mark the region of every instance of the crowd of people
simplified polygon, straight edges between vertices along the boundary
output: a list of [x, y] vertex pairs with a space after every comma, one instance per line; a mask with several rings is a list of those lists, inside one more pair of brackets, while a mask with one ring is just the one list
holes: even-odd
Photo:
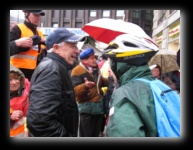
[[[64, 28], [58, 28], [51, 32], [45, 40], [42, 33], [37, 27], [41, 18], [45, 13], [41, 10], [23, 10], [25, 17], [24, 23], [16, 25], [10, 30], [10, 137], [97, 137], [106, 135], [108, 137], [158, 137], [158, 130], [156, 124], [156, 120], [154, 100], [150, 86], [134, 79], [141, 78], [151, 80], [160, 79], [172, 89], [180, 92], [179, 80], [175, 83], [167, 76], [162, 76], [161, 70], [161, 66], [157, 65], [151, 70], [148, 65], [148, 61], [158, 52], [159, 48], [153, 41], [148, 41], [136, 35], [123, 34], [115, 38], [108, 46], [98, 60], [92, 48], [87, 48], [80, 51], [77, 46], [77, 43], [85, 40], [85, 37], [76, 35]], [[126, 43], [132, 43], [129, 45], [123, 45]]]

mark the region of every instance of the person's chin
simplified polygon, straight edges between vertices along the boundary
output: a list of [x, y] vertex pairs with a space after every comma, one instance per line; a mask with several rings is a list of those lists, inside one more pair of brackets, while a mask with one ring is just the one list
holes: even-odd
[[93, 64], [92, 67], [97, 67], [97, 64]]
[[73, 65], [74, 61], [72, 60], [70, 60], [66, 62], [70, 65]]
[[15, 92], [19, 90], [19, 88], [13, 88], [9, 91], [14, 92]]

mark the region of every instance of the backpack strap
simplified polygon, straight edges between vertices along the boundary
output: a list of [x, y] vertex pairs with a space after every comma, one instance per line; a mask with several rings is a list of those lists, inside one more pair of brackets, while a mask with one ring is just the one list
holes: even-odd
[[[175, 91], [172, 89], [163, 82], [161, 80], [157, 79], [154, 79], [158, 82], [161, 82], [165, 84], [168, 88], [167, 90], [162, 91], [160, 95], [162, 96], [166, 93], [168, 92]], [[141, 78], [138, 78], [134, 80], [137, 80], [142, 81], [150, 84], [151, 81], [152, 83], [152, 81], [147, 79]], [[153, 79], [153, 81], [154, 81], [154, 80]]]
[[167, 89], [169, 90], [162, 91], [161, 96], [165, 95], [163, 94], [166, 93], [174, 90], [172, 89]]

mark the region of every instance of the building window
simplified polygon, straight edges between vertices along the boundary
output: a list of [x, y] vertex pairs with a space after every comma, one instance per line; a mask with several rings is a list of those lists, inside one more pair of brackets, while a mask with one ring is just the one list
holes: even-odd
[[133, 10], [132, 13], [133, 18], [140, 18], [140, 10]]
[[63, 27], [68, 28], [72, 27], [70, 26], [70, 22], [64, 22], [63, 25]]
[[90, 17], [96, 17], [97, 11], [95, 10], [90, 10]]
[[72, 14], [71, 12], [73, 11], [70, 10], [64, 10], [64, 12], [63, 16], [66, 18], [70, 18]]
[[149, 21], [153, 20], [153, 16], [152, 13], [153, 15], [153, 10], [146, 10], [145, 13], [146, 11], [145, 16], [145, 20], [149, 20]]
[[168, 33], [169, 31], [168, 38], [168, 49], [172, 49], [176, 51], [179, 49], [180, 31], [180, 20], [177, 20], [169, 26], [169, 30]]
[[164, 21], [165, 17], [166, 10], [159, 10], [158, 13], [158, 25]]
[[53, 10], [52, 13], [52, 17], [58, 17], [60, 13], [60, 10]]
[[85, 11], [81, 10], [77, 10], [76, 13], [77, 11], [77, 16], [78, 18], [82, 18], [84, 16], [83, 12]]
[[103, 10], [103, 17], [110, 17], [110, 10]]
[[169, 35], [169, 42], [170, 42], [179, 38], [180, 30], [180, 20], [175, 21], [173, 24], [172, 23], [169, 27], [169, 32], [168, 37]]
[[75, 28], [82, 28], [82, 22], [76, 22]]
[[152, 25], [147, 25], [146, 23], [144, 30], [148, 36], [149, 34], [150, 38], [152, 33], [151, 26]]
[[163, 38], [162, 40], [162, 35], [163, 35], [162, 31], [156, 35], [156, 43], [159, 47], [160, 48], [161, 48], [162, 42]]
[[116, 13], [116, 17], [121, 17], [125, 15], [125, 14], [124, 10], [117, 10]]

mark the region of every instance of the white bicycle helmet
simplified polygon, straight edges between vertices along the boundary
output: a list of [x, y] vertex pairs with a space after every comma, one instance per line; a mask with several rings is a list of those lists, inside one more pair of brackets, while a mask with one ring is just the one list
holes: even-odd
[[132, 65], [138, 66], [147, 63], [151, 58], [153, 56], [159, 51], [158, 46], [154, 43], [152, 39], [150, 38], [139, 37], [133, 34], [123, 34], [118, 36], [109, 44], [109, 45], [105, 50], [105, 55], [113, 60], [119, 61], [122, 62], [126, 62]]

